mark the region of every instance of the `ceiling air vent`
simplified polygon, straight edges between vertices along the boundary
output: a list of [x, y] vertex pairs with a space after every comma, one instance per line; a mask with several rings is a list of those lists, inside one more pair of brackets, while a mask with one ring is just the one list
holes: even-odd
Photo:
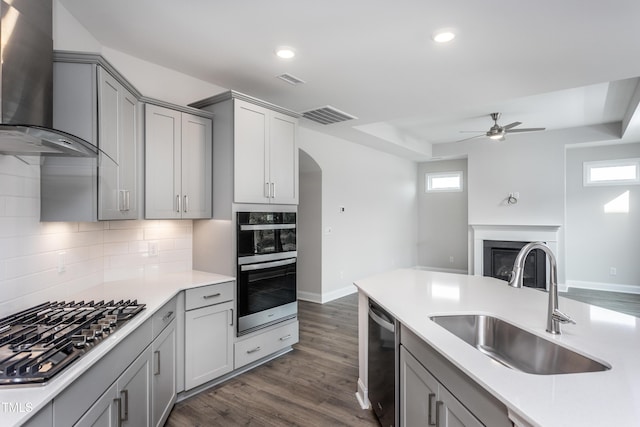
[[295, 85], [307, 83], [305, 81], [299, 78], [287, 73], [280, 75], [276, 77], [292, 85]]
[[341, 111], [331, 106], [326, 106], [316, 109], [307, 111], [302, 113], [302, 116], [308, 119], [324, 125], [336, 123], [351, 120], [358, 118], [347, 113]]

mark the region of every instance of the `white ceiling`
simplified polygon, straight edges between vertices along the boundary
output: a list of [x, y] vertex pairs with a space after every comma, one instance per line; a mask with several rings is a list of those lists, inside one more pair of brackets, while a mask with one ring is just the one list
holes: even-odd
[[[487, 130], [492, 123], [487, 114], [497, 110], [503, 114], [500, 124], [521, 121], [524, 127], [545, 127], [549, 130], [571, 128], [621, 121], [636, 111], [638, 100], [634, 98], [640, 71], [640, 0], [589, 1], [579, 0], [394, 0], [329, 0], [321, 1], [287, 0], [60, 0], [64, 7], [105, 46], [156, 63], [226, 88], [236, 90], [298, 112], [329, 105], [359, 118], [348, 122], [324, 126], [302, 119], [302, 125], [408, 158], [423, 160], [429, 158], [432, 144], [448, 143], [468, 136], [459, 130]], [[457, 39], [446, 45], [436, 45], [431, 39], [432, 32], [444, 27], [456, 29]], [[275, 46], [294, 46], [298, 55], [292, 60], [279, 60], [274, 54]], [[275, 77], [286, 72], [307, 82], [293, 87]]]

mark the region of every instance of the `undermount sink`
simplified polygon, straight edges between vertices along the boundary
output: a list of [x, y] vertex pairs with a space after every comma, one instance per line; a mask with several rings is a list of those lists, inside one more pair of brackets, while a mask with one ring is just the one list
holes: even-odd
[[503, 320], [490, 316], [489, 315], [464, 315], [431, 316], [430, 319], [489, 357], [507, 367], [526, 373], [544, 375], [595, 372], [609, 370], [611, 367], [540, 337]]

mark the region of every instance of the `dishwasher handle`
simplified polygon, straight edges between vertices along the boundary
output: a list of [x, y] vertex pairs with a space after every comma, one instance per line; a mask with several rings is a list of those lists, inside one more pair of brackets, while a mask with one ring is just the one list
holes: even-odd
[[380, 326], [390, 332], [395, 334], [395, 326], [393, 321], [387, 314], [383, 312], [378, 308], [370, 304], [369, 305], [369, 315], [372, 320]]

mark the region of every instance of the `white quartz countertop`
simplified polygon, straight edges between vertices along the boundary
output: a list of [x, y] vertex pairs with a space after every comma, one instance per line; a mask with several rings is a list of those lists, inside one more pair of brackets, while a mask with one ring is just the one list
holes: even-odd
[[74, 301], [137, 299], [139, 303], [147, 305], [144, 310], [118, 329], [89, 352], [44, 385], [0, 386], [0, 426], [20, 425], [37, 412], [118, 344], [125, 337], [150, 318], [153, 314], [182, 290], [236, 280], [232, 277], [196, 271], [187, 272], [169, 274], [143, 278], [106, 282], [65, 299]]
[[[355, 282], [358, 289], [390, 312], [396, 319], [415, 333], [507, 406], [512, 418], [537, 426], [640, 426], [640, 318], [597, 307], [561, 297], [558, 307], [576, 321], [577, 325], [562, 325], [562, 335], [556, 336], [546, 333], [547, 293], [528, 288], [511, 288], [505, 282], [493, 278], [434, 272], [412, 269], [401, 269], [380, 274]], [[601, 372], [555, 375], [536, 375], [519, 372], [500, 365], [430, 320], [428, 316], [472, 313], [488, 314], [508, 321], [535, 334], [610, 365], [612, 369]]]

